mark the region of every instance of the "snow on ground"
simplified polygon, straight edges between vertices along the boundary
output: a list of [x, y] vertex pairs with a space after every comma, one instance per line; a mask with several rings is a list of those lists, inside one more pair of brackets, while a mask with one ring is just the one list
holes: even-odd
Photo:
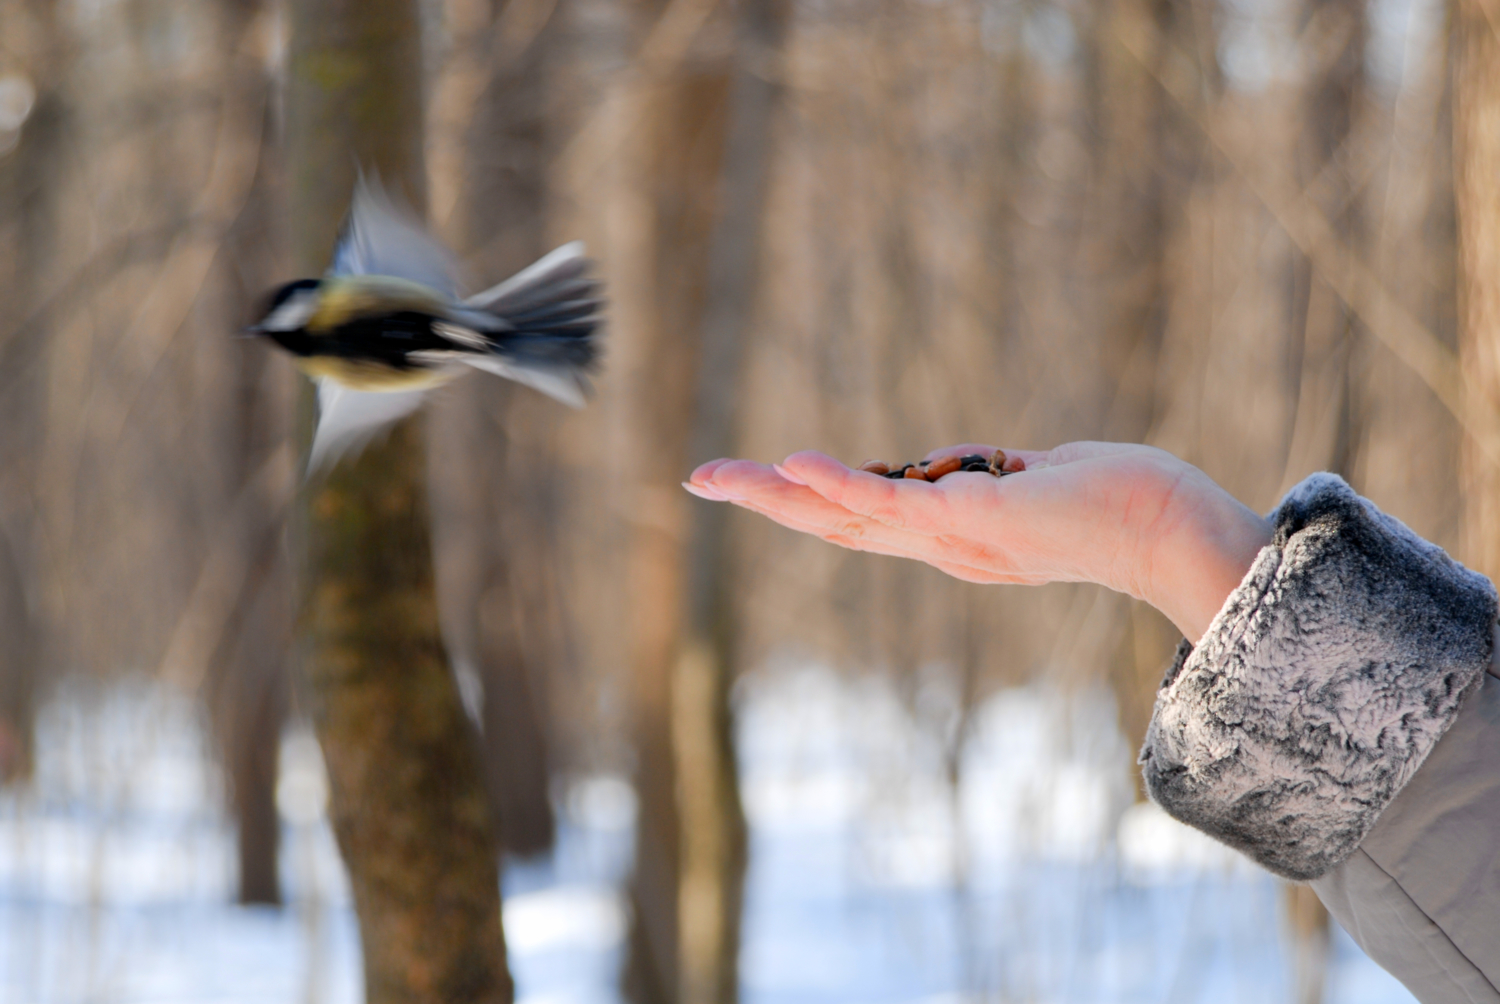
[[[803, 665], [746, 679], [739, 693], [741, 770], [751, 841], [742, 967], [744, 1004], [968, 1004], [982, 1000], [1037, 1002], [1273, 1002], [1292, 996], [1277, 883], [1234, 853], [1134, 801], [1129, 762], [1107, 696], [1026, 688], [1000, 693], [962, 722], [953, 695], [934, 683], [905, 704], [878, 678], [853, 680]], [[362, 998], [358, 939], [344, 874], [323, 811], [326, 790], [316, 743], [298, 729], [285, 736], [278, 803], [284, 817], [284, 910], [233, 907], [233, 840], [222, 811], [222, 793], [192, 704], [160, 687], [138, 685], [64, 691], [41, 715], [36, 784], [0, 796], [0, 1003], [127, 1002], [353, 1004]], [[504, 921], [522, 1004], [613, 1004], [627, 920], [619, 885], [628, 868], [634, 799], [624, 780], [599, 776], [577, 779], [560, 791], [561, 838], [552, 856], [506, 868]], [[1327, 1001], [1392, 1004], [1412, 999], [1340, 933], [1335, 944]]]

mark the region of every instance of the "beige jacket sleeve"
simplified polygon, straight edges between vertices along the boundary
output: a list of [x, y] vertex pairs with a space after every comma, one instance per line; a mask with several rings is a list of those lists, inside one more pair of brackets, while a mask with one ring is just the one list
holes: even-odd
[[1184, 643], [1160, 690], [1141, 759], [1148, 792], [1169, 814], [1236, 848], [1279, 876], [1314, 883], [1314, 889], [1372, 958], [1404, 981], [1425, 1004], [1500, 1000], [1500, 680], [1486, 675], [1494, 650], [1497, 601], [1494, 586], [1355, 494], [1341, 479], [1317, 474], [1290, 492], [1274, 515], [1276, 533], [1195, 648]]
[[1352, 856], [1311, 884], [1321, 900], [1367, 954], [1403, 982], [1423, 1004], [1500, 1004], [1500, 678], [1487, 674], [1478, 693], [1469, 700], [1408, 785], [1394, 798]]

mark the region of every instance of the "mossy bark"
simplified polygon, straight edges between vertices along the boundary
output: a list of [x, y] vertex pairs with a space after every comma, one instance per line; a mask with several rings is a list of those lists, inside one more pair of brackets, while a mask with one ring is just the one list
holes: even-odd
[[[329, 773], [334, 829], [348, 869], [361, 930], [367, 999], [372, 1002], [508, 1002], [513, 998], [501, 928], [497, 845], [474, 735], [464, 713], [442, 644], [434, 585], [422, 426], [419, 417], [404, 421], [353, 461], [346, 460], [313, 488], [306, 518], [307, 566], [305, 683]], [[357, 163], [403, 193], [414, 206], [424, 205], [421, 32], [415, 0], [296, 0], [291, 4], [287, 107], [293, 247], [298, 274], [317, 275], [327, 260], [348, 200]]]
[[388, 439], [337, 469], [311, 502], [308, 682], [331, 783], [334, 830], [349, 869], [364, 951], [367, 1000], [373, 1002], [483, 1002], [511, 1000], [500, 921], [498, 862], [494, 831], [473, 736], [446, 662], [435, 605], [420, 423], [409, 421], [397, 426]]

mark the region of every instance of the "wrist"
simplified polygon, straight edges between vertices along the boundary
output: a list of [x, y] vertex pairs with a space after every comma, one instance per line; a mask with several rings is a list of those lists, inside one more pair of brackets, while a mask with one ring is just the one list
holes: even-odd
[[1145, 599], [1170, 619], [1195, 644], [1201, 639], [1231, 593], [1239, 586], [1261, 549], [1272, 542], [1272, 521], [1253, 512], [1199, 472], [1194, 472], [1202, 483], [1187, 504], [1184, 516], [1173, 523], [1153, 545], [1149, 566], [1152, 574]]

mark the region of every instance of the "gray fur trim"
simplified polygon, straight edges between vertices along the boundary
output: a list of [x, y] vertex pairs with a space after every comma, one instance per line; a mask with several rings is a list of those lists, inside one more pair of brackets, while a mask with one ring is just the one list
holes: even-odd
[[1338, 476], [1317, 473], [1291, 490], [1275, 514], [1275, 534], [1194, 650], [1185, 641], [1159, 692], [1140, 761], [1151, 797], [1170, 815], [1240, 850], [1271, 871], [1294, 880], [1314, 880], [1350, 856], [1384, 809], [1416, 771], [1480, 681], [1491, 659], [1497, 603], [1494, 586], [1355, 494]]

